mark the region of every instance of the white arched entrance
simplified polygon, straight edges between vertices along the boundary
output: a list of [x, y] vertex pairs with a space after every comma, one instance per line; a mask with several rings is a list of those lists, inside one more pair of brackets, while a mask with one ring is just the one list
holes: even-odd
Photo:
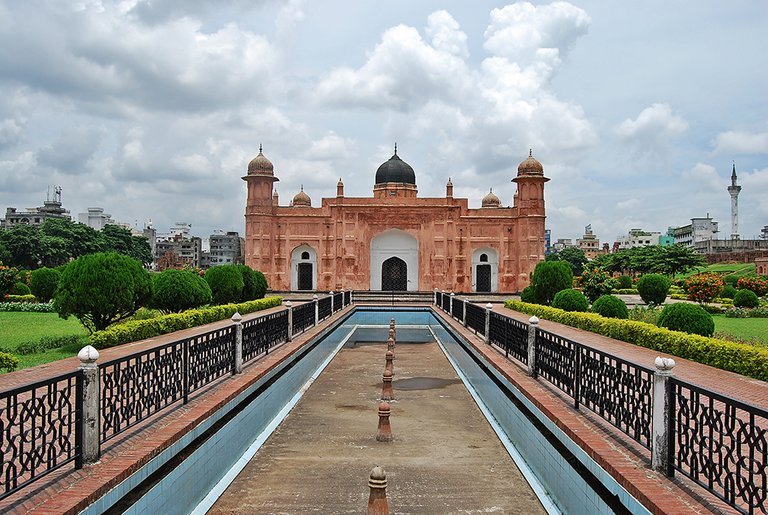
[[472, 261], [472, 292], [498, 292], [498, 253], [492, 248], [485, 247], [473, 250]]
[[404, 231], [396, 229], [390, 229], [375, 236], [371, 241], [370, 249], [371, 253], [370, 266], [370, 290], [382, 290], [383, 280], [389, 285], [404, 284], [399, 280], [400, 274], [405, 273], [404, 285], [407, 291], [418, 291], [418, 242], [416, 238]]
[[291, 291], [305, 290], [317, 290], [317, 255], [315, 250], [308, 245], [304, 244], [297, 247], [291, 252]]

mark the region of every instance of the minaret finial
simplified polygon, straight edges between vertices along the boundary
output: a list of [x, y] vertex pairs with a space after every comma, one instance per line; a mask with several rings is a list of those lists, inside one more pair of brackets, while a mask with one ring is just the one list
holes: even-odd
[[262, 144], [260, 143], [259, 149], [259, 153], [262, 153]]
[[303, 193], [303, 184], [301, 184], [301, 190]]
[[529, 158], [532, 158], [532, 149], [529, 149]]
[[397, 155], [397, 144], [395, 141], [394, 146], [394, 155]]

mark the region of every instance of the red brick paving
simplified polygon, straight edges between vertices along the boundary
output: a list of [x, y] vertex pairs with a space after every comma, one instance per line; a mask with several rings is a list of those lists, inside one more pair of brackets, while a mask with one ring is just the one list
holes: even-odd
[[[200, 423], [297, 350], [322, 327], [310, 329], [291, 342], [278, 347], [266, 357], [246, 365], [242, 374], [221, 379], [222, 387], [211, 387], [194, 396], [187, 405], [178, 404], [130, 430], [103, 447], [101, 462], [80, 470], [66, 469], [55, 472], [19, 493], [0, 501], [0, 512], [21, 513], [77, 513], [100, 497]], [[645, 506], [654, 513], [704, 513], [732, 511], [724, 504], [682, 478], [669, 479], [649, 469], [649, 451], [630, 441], [626, 436], [588, 412], [573, 409], [571, 402], [544, 382], [530, 378], [522, 367], [511, 361], [440, 310], [435, 311], [456, 330], [462, 334], [513, 384], [548, 417]], [[762, 407], [768, 407], [768, 383], [751, 379], [679, 358], [674, 358], [678, 365], [674, 370], [677, 377]], [[629, 361], [651, 367], [658, 352], [552, 322], [542, 320], [540, 326], [544, 329], [615, 355]], [[0, 376], [0, 389], [4, 390], [71, 371], [80, 364], [76, 357]], [[205, 326], [101, 351], [102, 362], [231, 324], [226, 320]], [[493, 310], [526, 322], [529, 317], [497, 305]], [[243, 317], [248, 319], [285, 308], [278, 307]], [[330, 318], [337, 319], [346, 309]]]

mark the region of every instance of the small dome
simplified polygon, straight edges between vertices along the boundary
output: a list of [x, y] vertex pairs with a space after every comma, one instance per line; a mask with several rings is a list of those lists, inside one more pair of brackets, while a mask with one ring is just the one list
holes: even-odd
[[482, 208], [496, 208], [500, 207], [500, 201], [499, 197], [494, 194], [493, 195], [492, 188], [489, 193], [482, 199]]
[[294, 196], [292, 203], [293, 207], [311, 207], [311, 200], [309, 196], [303, 191], [303, 185], [301, 191]]
[[518, 169], [518, 176], [543, 176], [544, 172], [543, 166], [539, 161], [532, 157], [532, 149], [529, 153], [529, 157], [519, 164]]
[[262, 147], [260, 144], [259, 153], [255, 158], [251, 160], [248, 166], [248, 175], [257, 174], [262, 174], [273, 175], [273, 164], [266, 158], [262, 152]]
[[415, 173], [412, 167], [402, 160], [397, 154], [397, 148], [395, 144], [394, 155], [387, 161], [380, 165], [376, 173], [375, 184], [390, 183], [397, 183], [416, 184], [415, 177]]

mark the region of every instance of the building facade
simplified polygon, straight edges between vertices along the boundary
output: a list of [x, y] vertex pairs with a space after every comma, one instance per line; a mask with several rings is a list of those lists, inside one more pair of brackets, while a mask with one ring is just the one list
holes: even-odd
[[684, 226], [674, 228], [673, 232], [675, 244], [681, 244], [692, 247], [697, 243], [709, 240], [715, 239], [718, 231], [718, 222], [714, 221], [710, 216], [705, 217], [691, 218], [691, 224]]
[[238, 232], [229, 231], [225, 233], [221, 232], [212, 234], [209, 238], [209, 250], [206, 257], [206, 263], [201, 263], [201, 266], [214, 266], [228, 264], [241, 264], [244, 262], [243, 255], [243, 238], [240, 237]]
[[661, 233], [656, 231], [645, 231], [641, 229], [631, 229], [626, 237], [618, 237], [618, 249], [620, 250], [653, 245], [659, 245], [660, 243]]
[[577, 240], [577, 245], [584, 253], [586, 257], [590, 260], [594, 259], [598, 255], [602, 253], [600, 243], [600, 241], [593, 232], [590, 224], [585, 227], [585, 232], [583, 236]]
[[72, 220], [69, 215], [69, 211], [62, 207], [61, 194], [62, 191], [60, 186], [54, 186], [54, 192], [52, 198], [49, 192], [43, 206], [35, 208], [28, 208], [23, 211], [18, 211], [13, 207], [8, 207], [6, 211], [5, 219], [0, 220], [0, 228], [9, 229], [17, 225], [32, 225], [37, 226], [42, 225], [45, 220], [50, 218], [57, 219]]
[[110, 224], [115, 225], [116, 223], [109, 213], [104, 213], [104, 209], [100, 207], [88, 207], [86, 213], [78, 213], [78, 222], [88, 226], [98, 231], [102, 230], [106, 225]]
[[520, 164], [515, 179], [517, 190], [513, 207], [502, 207], [500, 200], [492, 191], [482, 199], [482, 208], [470, 209], [466, 198], [453, 198], [453, 183], [448, 179], [445, 198], [418, 198], [414, 170], [398, 156], [396, 147], [394, 155], [377, 169], [372, 197], [345, 197], [343, 181], [338, 181], [336, 198], [322, 198], [319, 207], [313, 207], [310, 197], [302, 189], [288, 206], [281, 206], [273, 184], [279, 180], [270, 161], [261, 152], [249, 163], [247, 175], [243, 177], [247, 184], [245, 251], [245, 264], [263, 272], [272, 290], [357, 290], [430, 291], [436, 288], [461, 292], [517, 292], [529, 284], [530, 273], [538, 262], [544, 259], [545, 241], [544, 169], [531, 155]]

